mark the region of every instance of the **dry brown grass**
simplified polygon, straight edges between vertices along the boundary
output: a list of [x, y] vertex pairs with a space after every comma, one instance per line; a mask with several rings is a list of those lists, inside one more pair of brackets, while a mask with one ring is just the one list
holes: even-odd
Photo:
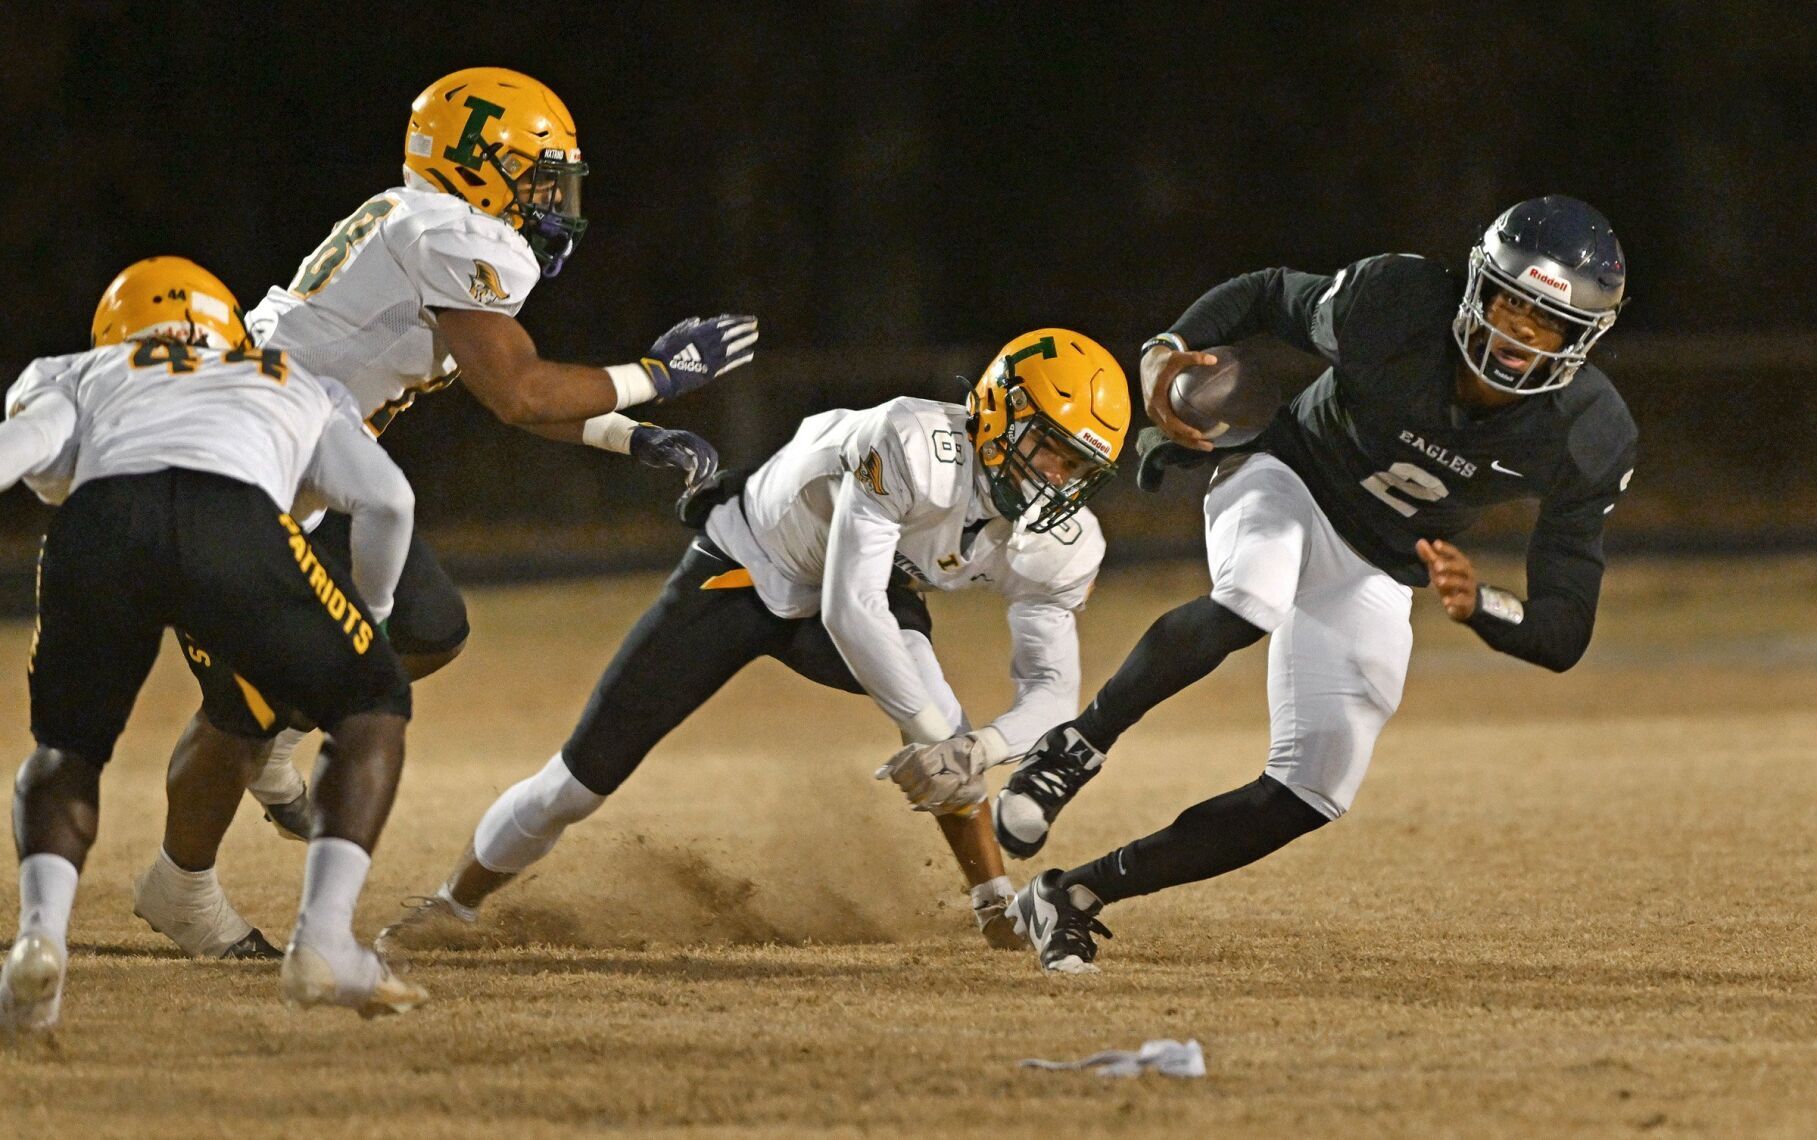
[[[436, 1001], [420, 1014], [379, 1023], [282, 1009], [271, 969], [179, 961], [130, 914], [130, 876], [155, 851], [163, 757], [192, 700], [174, 653], [159, 665], [105, 787], [103, 835], [81, 886], [64, 1028], [54, 1042], [0, 1050], [0, 1135], [559, 1135], [587, 1129], [644, 1132], [1534, 1136], [1539, 1135], [1817, 1135], [1817, 955], [1812, 942], [1817, 802], [1817, 562], [1633, 564], [1616, 568], [1592, 658], [1562, 679], [1494, 656], [1421, 600], [1414, 673], [1353, 816], [1247, 871], [1113, 909], [1101, 977], [1046, 979], [1027, 956], [989, 953], [976, 937], [933, 828], [867, 778], [893, 734], [863, 700], [816, 690], [768, 664], [752, 669], [656, 753], [620, 795], [496, 907], [469, 945], [418, 959]], [[374, 930], [397, 898], [436, 883], [492, 796], [556, 749], [616, 639], [653, 591], [653, 578], [480, 592], [468, 656], [420, 690], [407, 781], [360, 916]], [[1266, 739], [1260, 654], [1252, 652], [1151, 716], [1061, 824], [1048, 855], [1071, 862], [1165, 822], [1186, 803], [1253, 777]], [[1086, 618], [1088, 685], [1106, 676], [1152, 615], [1199, 588], [1196, 566], [1124, 572], [1105, 583]], [[222, 876], [246, 913], [280, 938], [293, 911], [302, 856], [246, 813], [230, 838]], [[1002, 621], [986, 596], [938, 603], [936, 639], [965, 696], [987, 715], [1005, 700]], [[1207, 1081], [1120, 1080], [1018, 1071], [1019, 1057], [1067, 1057], [1158, 1036], [1195, 1036], [1207, 1047]], [[28, 748], [21, 670], [0, 702], [6, 752]], [[28, 629], [0, 631], [0, 662], [22, 662]], [[11, 924], [17, 896], [9, 870], [0, 889], [0, 921]]]

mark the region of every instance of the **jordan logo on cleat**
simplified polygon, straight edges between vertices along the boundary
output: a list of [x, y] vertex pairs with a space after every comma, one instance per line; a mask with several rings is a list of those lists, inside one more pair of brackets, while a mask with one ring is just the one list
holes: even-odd
[[672, 358], [669, 365], [672, 370], [682, 370], [698, 372], [706, 372], [706, 365], [697, 348], [694, 344], [690, 343]]

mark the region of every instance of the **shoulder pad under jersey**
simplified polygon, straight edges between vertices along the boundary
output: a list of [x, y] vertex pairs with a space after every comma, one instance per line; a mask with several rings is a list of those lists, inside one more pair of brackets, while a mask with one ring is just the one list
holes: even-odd
[[1099, 522], [1088, 508], [1082, 508], [1070, 519], [1044, 533], [1033, 533], [1019, 527], [1006, 545], [1005, 556], [1010, 574], [1003, 591], [1012, 599], [1051, 599], [1071, 610], [1083, 605], [1088, 597], [1107, 548]]
[[383, 234], [395, 257], [416, 282], [427, 307], [493, 310], [515, 315], [540, 278], [540, 268], [527, 242], [503, 220], [480, 212], [451, 196], [412, 192], [412, 200], [442, 198], [446, 202], [429, 202], [407, 211], [395, 211], [384, 220]]
[[34, 395], [47, 390], [63, 389], [73, 402], [74, 394], [66, 389], [78, 377], [82, 368], [98, 355], [107, 352], [113, 345], [101, 349], [36, 359], [29, 363], [7, 390], [5, 398], [5, 415], [12, 416]]
[[1571, 383], [1560, 391], [1560, 408], [1569, 418], [1568, 450], [1573, 466], [1591, 480], [1599, 479], [1619, 463], [1630, 462], [1638, 437], [1637, 427], [1625, 402], [1606, 375], [1592, 364], [1585, 364]]

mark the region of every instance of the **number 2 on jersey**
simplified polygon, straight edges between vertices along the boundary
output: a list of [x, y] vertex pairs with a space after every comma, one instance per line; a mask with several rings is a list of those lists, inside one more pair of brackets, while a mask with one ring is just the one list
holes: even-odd
[[325, 286], [345, 263], [354, 251], [368, 239], [378, 224], [397, 204], [397, 198], [385, 195], [370, 200], [335, 226], [329, 236], [301, 265], [288, 289], [297, 296], [307, 298]]
[[[1410, 517], [1417, 513], [1419, 502], [1436, 502], [1448, 495], [1448, 488], [1435, 476], [1410, 462], [1396, 462], [1392, 466], [1361, 481], [1361, 486], [1403, 516]], [[1417, 500], [1410, 503], [1406, 499]]]

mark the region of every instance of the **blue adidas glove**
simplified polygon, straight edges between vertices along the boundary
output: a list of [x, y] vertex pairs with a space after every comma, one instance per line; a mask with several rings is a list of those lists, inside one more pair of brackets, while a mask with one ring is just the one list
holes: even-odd
[[741, 315], [722, 315], [711, 319], [688, 318], [664, 333], [653, 345], [641, 363], [650, 377], [660, 399], [666, 401], [685, 394], [751, 361], [759, 334], [757, 317]]
[[663, 428], [655, 425], [643, 424], [632, 430], [629, 446], [629, 454], [643, 464], [659, 468], [674, 468], [684, 473], [686, 487], [690, 488], [713, 475], [718, 469], [718, 456], [715, 448], [703, 437], [684, 430]]

